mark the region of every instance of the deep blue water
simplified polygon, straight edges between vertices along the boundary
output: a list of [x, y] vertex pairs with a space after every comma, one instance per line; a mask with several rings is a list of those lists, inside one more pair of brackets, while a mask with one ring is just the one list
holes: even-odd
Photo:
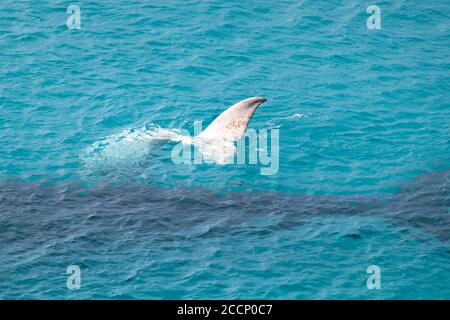
[[[77, 3], [81, 9], [81, 30], [69, 30], [66, 25], [68, 1], [1, 1], [0, 10], [0, 298], [200, 298], [391, 299], [450, 298], [450, 112], [450, 3], [446, 1], [380, 1], [382, 30], [367, 29], [367, 1], [172, 1], [84, 1]], [[269, 100], [255, 112], [250, 128], [280, 130], [279, 172], [273, 176], [260, 175], [260, 165], [176, 165], [170, 160], [174, 143], [151, 143], [155, 128], [192, 130], [194, 121], [202, 119], [206, 125], [231, 104], [252, 96], [264, 96]], [[381, 270], [381, 290], [369, 290], [366, 286], [368, 265], [378, 265]], [[81, 267], [81, 289], [71, 291], [66, 286], [68, 265]]]

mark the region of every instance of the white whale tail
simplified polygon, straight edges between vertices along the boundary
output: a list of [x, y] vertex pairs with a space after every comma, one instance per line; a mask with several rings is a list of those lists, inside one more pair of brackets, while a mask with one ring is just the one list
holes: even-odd
[[216, 163], [227, 163], [228, 159], [237, 151], [233, 142], [242, 138], [246, 131], [251, 118], [256, 110], [267, 99], [260, 97], [252, 97], [237, 103], [226, 110], [215, 119], [205, 130], [195, 137], [188, 135], [184, 135], [177, 130], [169, 129], [164, 129], [152, 124], [147, 124], [142, 128], [127, 129], [121, 133], [107, 137], [95, 143], [87, 149], [82, 157], [86, 168], [95, 169], [99, 167], [116, 167], [118, 163], [135, 163], [137, 160], [145, 157], [156, 143], [169, 141], [178, 142], [184, 145], [195, 145], [199, 147], [204, 158]]
[[245, 134], [248, 125], [256, 109], [262, 104], [268, 100], [261, 97], [252, 97], [239, 102], [230, 107], [218, 116], [198, 137], [204, 140], [218, 140], [237, 141]]

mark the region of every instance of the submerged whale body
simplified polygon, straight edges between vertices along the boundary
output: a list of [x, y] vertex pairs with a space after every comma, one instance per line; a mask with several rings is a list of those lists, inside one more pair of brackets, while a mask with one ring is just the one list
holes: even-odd
[[[450, 169], [422, 175], [403, 185], [398, 193], [393, 195], [341, 196], [319, 196], [292, 194], [281, 192], [231, 192], [224, 195], [202, 189], [157, 189], [153, 187], [139, 184], [129, 183], [118, 185], [100, 185], [87, 187], [74, 183], [70, 183], [64, 186], [64, 193], [58, 188], [30, 183], [8, 183], [0, 182], [0, 201], [4, 221], [8, 221], [4, 232], [0, 232], [0, 243], [4, 243], [14, 230], [21, 230], [21, 234], [28, 234], [22, 240], [32, 243], [41, 242], [50, 243], [65, 233], [68, 238], [72, 234], [84, 233], [91, 230], [93, 240], [99, 237], [109, 243], [116, 237], [118, 228], [132, 233], [155, 234], [168, 240], [178, 239], [180, 230], [195, 235], [206, 226], [208, 235], [230, 232], [231, 227], [235, 233], [242, 228], [248, 233], [246, 220], [252, 221], [252, 217], [280, 217], [264, 228], [275, 232], [280, 229], [289, 229], [305, 223], [316, 217], [372, 216], [381, 218], [393, 226], [407, 227], [407, 231], [420, 230], [437, 238], [447, 249], [450, 243]], [[46, 233], [49, 224], [54, 225], [55, 232]], [[135, 223], [122, 225], [123, 220], [130, 219]], [[35, 220], [36, 216], [46, 217], [41, 220]], [[66, 225], [66, 221], [70, 221], [70, 228]], [[210, 225], [214, 220], [218, 223]]]

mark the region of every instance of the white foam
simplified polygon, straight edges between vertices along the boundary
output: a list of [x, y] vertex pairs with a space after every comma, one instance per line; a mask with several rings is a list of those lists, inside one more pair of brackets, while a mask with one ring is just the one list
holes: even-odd
[[186, 135], [182, 135], [179, 130], [162, 128], [156, 125], [148, 124], [141, 128], [124, 130], [118, 134], [108, 136], [94, 143], [85, 149], [81, 157], [85, 168], [92, 170], [108, 167], [129, 166], [140, 161], [150, 154], [152, 150], [159, 144], [172, 141], [181, 143], [185, 145], [196, 145], [203, 155], [205, 161], [210, 163], [223, 164], [227, 163], [228, 159], [235, 154], [236, 149], [231, 141], [220, 140], [220, 141], [196, 138]]
[[92, 145], [85, 149], [82, 158], [86, 166], [93, 167], [101, 165], [114, 164], [122, 162], [138, 161], [147, 155], [157, 143], [168, 141], [183, 141], [187, 139], [176, 131], [178, 130], [166, 129], [151, 124], [137, 129], [127, 129], [118, 134], [112, 135], [104, 138], [96, 142]]

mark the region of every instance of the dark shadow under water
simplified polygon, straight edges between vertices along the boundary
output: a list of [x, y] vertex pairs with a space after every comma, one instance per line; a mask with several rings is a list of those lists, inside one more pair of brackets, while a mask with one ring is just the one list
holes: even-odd
[[62, 187], [47, 187], [30, 183], [0, 183], [0, 248], [13, 243], [24, 250], [28, 247], [45, 244], [64, 237], [69, 237], [73, 234], [81, 235], [89, 243], [95, 242], [99, 245], [106, 245], [121, 235], [131, 232], [138, 239], [144, 236], [150, 236], [158, 242], [183, 240], [198, 236], [210, 237], [228, 233], [251, 232], [251, 218], [276, 218], [277, 223], [268, 224], [265, 228], [255, 228], [255, 232], [270, 232], [278, 229], [291, 228], [307, 222], [311, 217], [324, 216], [378, 216], [393, 224], [415, 228], [434, 236], [446, 246], [450, 245], [450, 171], [437, 171], [419, 177], [403, 186], [400, 192], [392, 196], [349, 197], [341, 196], [305, 196], [285, 193], [267, 192], [262, 193], [236, 192], [220, 195], [206, 190], [168, 189], [158, 189], [138, 184], [105, 185], [87, 188], [76, 184], [67, 184]]

